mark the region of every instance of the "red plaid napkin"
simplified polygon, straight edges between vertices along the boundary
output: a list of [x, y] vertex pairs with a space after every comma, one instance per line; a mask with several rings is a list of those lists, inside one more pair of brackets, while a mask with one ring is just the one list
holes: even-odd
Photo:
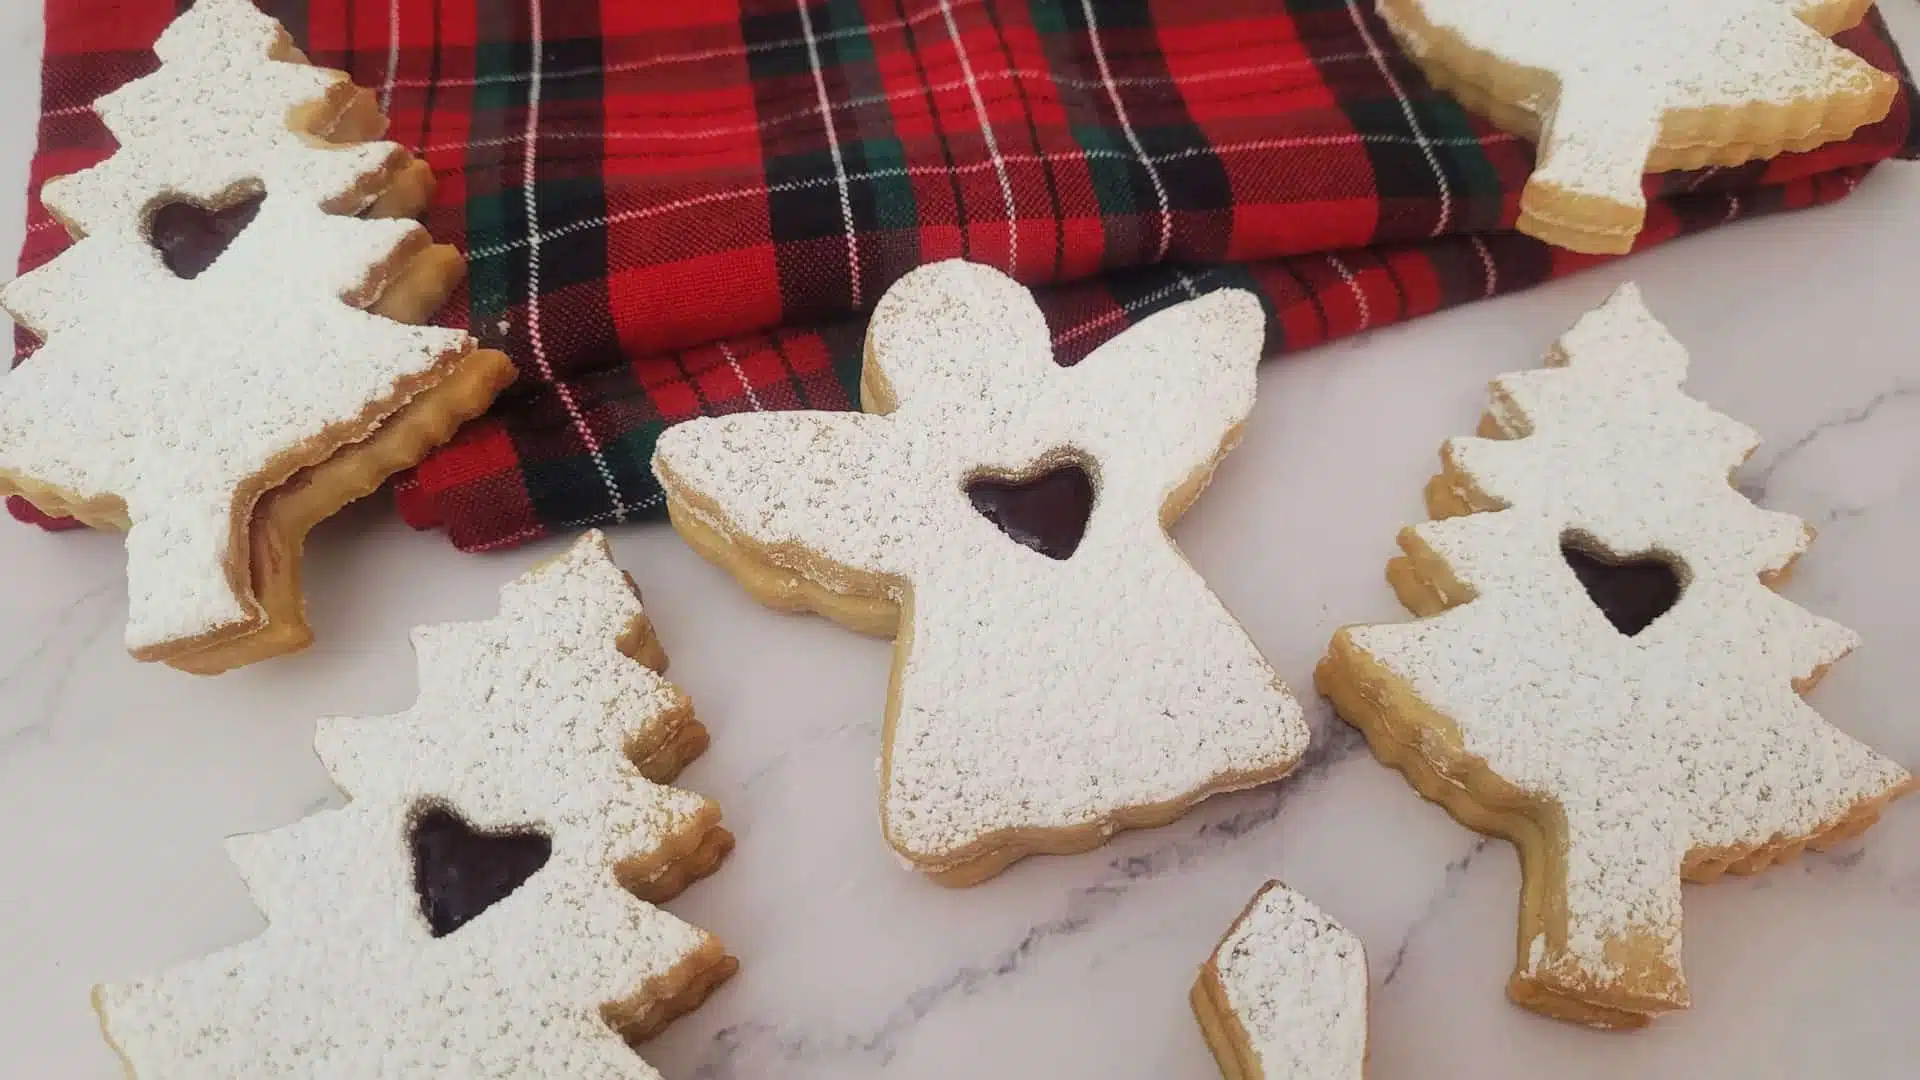
[[[647, 462], [660, 429], [695, 415], [747, 409], [854, 408], [865, 311], [901, 273], [951, 255], [992, 263], [1038, 286], [1059, 348], [1076, 357], [1156, 308], [1225, 284], [1253, 289], [1267, 305], [1271, 347], [1279, 353], [1542, 281], [1593, 263], [1509, 232], [1532, 149], [1461, 111], [1401, 56], [1367, 0], [639, 0], [261, 0], [318, 62], [345, 69], [389, 104], [392, 136], [423, 154], [441, 178], [430, 229], [470, 251], [470, 282], [442, 315], [516, 358], [524, 377], [497, 406], [399, 485], [400, 509], [414, 525], [444, 527], [461, 548], [509, 546], [555, 529], [660, 515], [663, 506]], [[87, 103], [153, 65], [146, 48], [185, 0], [48, 0], [44, 109], [34, 182], [94, 162], [112, 145]], [[1644, 245], [1753, 214], [1826, 202], [1847, 193], [1874, 162], [1913, 150], [1911, 83], [1890, 117], [1843, 144], [1742, 167], [1654, 177]], [[1877, 15], [1840, 41], [1890, 72], [1901, 63]], [[22, 268], [45, 262], [65, 241], [34, 199]]]

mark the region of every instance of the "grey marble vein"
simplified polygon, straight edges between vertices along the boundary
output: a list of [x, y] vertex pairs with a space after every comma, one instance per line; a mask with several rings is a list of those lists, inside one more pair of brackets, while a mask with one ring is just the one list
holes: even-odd
[[[801, 1031], [759, 1019], [739, 1022], [715, 1031], [705, 1054], [691, 1074], [697, 1080], [726, 1080], [749, 1075], [749, 1062], [767, 1057], [789, 1063], [861, 1060], [882, 1066], [894, 1058], [903, 1037], [943, 1004], [977, 994], [998, 981], [1022, 971], [1055, 943], [1085, 933], [1116, 908], [1133, 886], [1184, 869], [1278, 819], [1286, 803], [1316, 787], [1336, 765], [1360, 756], [1365, 744], [1357, 731], [1337, 721], [1322, 723], [1319, 735], [1295, 772], [1285, 780], [1235, 799], [1233, 810], [1216, 819], [1204, 820], [1181, 836], [1150, 851], [1111, 858], [1097, 879], [1068, 893], [1061, 913], [1030, 926], [1020, 939], [909, 993], [902, 1003], [871, 1029], [839, 1032]], [[1331, 714], [1322, 705], [1323, 722]], [[1194, 815], [1204, 817], [1206, 803]]]
[[1431, 894], [1420, 915], [1410, 924], [1386, 962], [1381, 982], [1383, 987], [1392, 985], [1400, 973], [1415, 942], [1455, 897], [1469, 869], [1494, 838], [1479, 834], [1473, 839], [1464, 853], [1452, 860], [1446, 865], [1440, 886]]
[[868, 735], [878, 742], [880, 731], [879, 722], [860, 720], [845, 722], [813, 733], [785, 745], [737, 782], [736, 787], [743, 792], [750, 790], [771, 775], [783, 770], [804, 752], [851, 734], [859, 733]]
[[1768, 495], [1768, 487], [1777, 471], [1830, 433], [1872, 421], [1889, 404], [1920, 396], [1920, 383], [1901, 382], [1875, 394], [1862, 404], [1844, 410], [1836, 416], [1820, 421], [1770, 455], [1765, 463], [1752, 469], [1738, 486], [1740, 491], [1755, 502], [1763, 502]]
[[[32, 648], [0, 673], [0, 701], [7, 701], [8, 718], [0, 726], [0, 757], [23, 740], [48, 735], [64, 709], [66, 693], [83, 654], [110, 628], [116, 605], [99, 603], [120, 590], [120, 580], [110, 577], [80, 594], [57, 612], [39, 635]], [[20, 684], [28, 674], [33, 676], [31, 689], [23, 689]]]

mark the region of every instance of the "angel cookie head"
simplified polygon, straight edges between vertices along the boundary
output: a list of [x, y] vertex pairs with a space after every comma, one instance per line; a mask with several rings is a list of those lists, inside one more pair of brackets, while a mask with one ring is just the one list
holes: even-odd
[[1342, 628], [1316, 674], [1319, 686], [1383, 759], [1467, 826], [1509, 838], [1520, 848], [1524, 878], [1519, 955], [1509, 992], [1521, 1004], [1552, 1015], [1606, 1027], [1636, 1026], [1689, 1000], [1681, 968], [1681, 882], [1751, 872], [1866, 829], [1886, 802], [1913, 787], [1908, 771], [1827, 723], [1799, 695], [1856, 643], [1849, 630], [1805, 611], [1769, 589], [1805, 549], [1811, 533], [1799, 519], [1753, 505], [1728, 480], [1759, 440], [1753, 431], [1681, 393], [1688, 356], [1627, 286], [1564, 335], [1545, 368], [1498, 378], [1481, 437], [1451, 440], [1427, 496], [1436, 520], [1403, 531], [1389, 578], [1417, 622]]
[[1233, 290], [1213, 293], [1151, 316], [1069, 368], [1055, 363], [1043, 315], [1024, 288], [993, 269], [952, 260], [908, 273], [878, 303], [869, 330], [861, 393], [867, 413], [784, 412], [697, 419], [666, 431], [653, 460], [675, 525], [688, 542], [770, 606], [813, 611], [896, 642], [881, 765], [881, 816], [888, 843], [913, 866], [948, 884], [974, 884], [1027, 854], [1077, 852], [1100, 844], [1118, 829], [1165, 824], [1206, 795], [1276, 779], [1295, 765], [1309, 738], [1298, 705], [1242, 629], [1176, 549], [1165, 531], [1203, 489], [1252, 407], [1264, 316], [1253, 296]]

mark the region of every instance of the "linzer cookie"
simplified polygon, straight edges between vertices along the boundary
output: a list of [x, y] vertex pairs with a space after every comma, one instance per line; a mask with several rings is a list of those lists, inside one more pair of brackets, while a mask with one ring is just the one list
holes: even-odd
[[1644, 173], [1732, 165], [1847, 138], [1858, 128], [1885, 118], [1898, 89], [1897, 80], [1825, 39], [1862, 19], [1872, 0], [1580, 0], [1380, 0], [1378, 10], [1400, 43], [1432, 81], [1502, 128], [1536, 141], [1539, 161], [1522, 194], [1518, 230], [1559, 246], [1592, 254], [1630, 251], [1645, 218]]
[[95, 989], [103, 1029], [136, 1080], [189, 1077], [325, 1080], [428, 1076], [658, 1078], [630, 1047], [703, 1000], [737, 966], [713, 937], [653, 907], [712, 870], [732, 845], [713, 802], [661, 784], [706, 743], [686, 698], [648, 666], [665, 663], [639, 600], [598, 534], [589, 534], [562, 556], [503, 588], [501, 614], [490, 621], [416, 629], [421, 688], [418, 704], [398, 716], [322, 721], [315, 747], [350, 801], [274, 832], [230, 840], [229, 851], [270, 924], [262, 936], [149, 979]]
[[883, 833], [905, 861], [949, 885], [975, 884], [1027, 854], [1076, 852], [1101, 844], [1117, 829], [1162, 825], [1208, 794], [1274, 780], [1294, 767], [1309, 739], [1299, 706], [1248, 637], [1171, 542], [1166, 530], [1202, 491], [1251, 409], [1264, 328], [1261, 307], [1248, 293], [1220, 291], [1149, 317], [1069, 368], [1055, 363], [1042, 313], [1018, 283], [990, 268], [952, 260], [912, 271], [881, 297], [870, 325], [861, 394], [868, 414], [788, 412], [695, 419], [665, 432], [652, 462], [681, 536], [770, 606], [815, 612], [896, 642], [880, 769]]
[[1204, 965], [1190, 995], [1193, 1010], [1226, 1080], [1363, 1080], [1368, 1042], [1367, 1020], [1368, 978], [1365, 953], [1361, 941], [1304, 897], [1276, 881], [1267, 883], [1255, 896]]
[[130, 614], [125, 641], [135, 656], [208, 673], [301, 647], [309, 641], [298, 582], [299, 551], [308, 529], [447, 439], [457, 424], [483, 411], [514, 373], [504, 354], [480, 349], [461, 331], [414, 326], [437, 308], [465, 271], [458, 253], [433, 243], [417, 224], [388, 217], [419, 212], [431, 189], [431, 171], [395, 144], [374, 141], [385, 126], [371, 95], [336, 72], [309, 66], [278, 25], [243, 0], [200, 0], [155, 43], [159, 69], [98, 100], [95, 108], [121, 147], [107, 162], [46, 183], [42, 199], [76, 239], [65, 253], [0, 290], [0, 303], [45, 344], [0, 384], [0, 494], [23, 494], [42, 511], [127, 530]]
[[1515, 842], [1524, 877], [1513, 999], [1542, 1013], [1604, 1027], [1632, 1027], [1689, 1002], [1681, 965], [1681, 883], [1752, 872], [1861, 832], [1915, 782], [1907, 771], [1831, 726], [1799, 697], [1857, 643], [1850, 630], [1808, 613], [1772, 591], [1812, 537], [1800, 519], [1754, 506], [1728, 480], [1759, 441], [1754, 432], [1681, 393], [1688, 356], [1627, 285], [1563, 336], [1543, 369], [1498, 378], [1480, 437], [1451, 440], [1427, 496], [1435, 521], [1404, 530], [1388, 578], [1419, 622], [1340, 629], [1316, 674], [1319, 687], [1389, 765], [1468, 826]]

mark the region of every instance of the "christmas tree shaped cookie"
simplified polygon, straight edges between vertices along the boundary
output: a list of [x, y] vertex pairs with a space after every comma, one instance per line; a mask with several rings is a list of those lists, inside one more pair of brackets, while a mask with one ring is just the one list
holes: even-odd
[[101, 165], [46, 183], [42, 199], [76, 239], [65, 253], [0, 290], [0, 303], [45, 344], [0, 384], [0, 494], [23, 494], [44, 511], [128, 530], [129, 648], [136, 656], [212, 672], [306, 644], [296, 564], [309, 527], [418, 459], [485, 407], [512, 376], [511, 364], [458, 331], [413, 325], [439, 305], [465, 270], [457, 252], [433, 244], [417, 224], [385, 216], [419, 211], [431, 187], [431, 172], [395, 144], [371, 141], [385, 126], [372, 97], [335, 72], [307, 65], [279, 25], [244, 0], [198, 0], [155, 44], [159, 69], [98, 100], [95, 108], [121, 148]]
[[1226, 1080], [1363, 1080], [1368, 1042], [1367, 1021], [1368, 979], [1365, 952], [1360, 940], [1304, 897], [1276, 881], [1266, 883], [1235, 922], [1200, 972], [1190, 996], [1192, 1007]]
[[1754, 432], [1681, 393], [1688, 356], [1627, 286], [1564, 335], [1545, 368], [1496, 379], [1482, 437], [1451, 440], [1427, 498], [1437, 520], [1405, 530], [1388, 578], [1419, 621], [1339, 630], [1316, 677], [1343, 717], [1363, 730], [1378, 756], [1469, 827], [1511, 839], [1521, 851], [1524, 885], [1513, 999], [1540, 1012], [1602, 1026], [1635, 1026], [1689, 1001], [1681, 967], [1681, 883], [1753, 871], [1865, 830], [1886, 803], [1914, 786], [1909, 772], [1831, 726], [1799, 696], [1856, 643], [1850, 631], [1806, 612], [1772, 591], [1812, 535], [1799, 519], [1753, 506], [1728, 481], [1758, 441]]
[[1576, 252], [1619, 253], [1630, 250], [1644, 220], [1643, 173], [1737, 164], [1838, 140], [1886, 116], [1898, 89], [1896, 80], [1825, 39], [1860, 20], [1872, 0], [1535, 0], [1520, 5], [1496, 0], [1380, 0], [1379, 13], [1430, 79], [1500, 126], [1537, 142], [1539, 161], [1522, 194], [1519, 230]]
[[696, 419], [665, 432], [653, 458], [675, 526], [694, 548], [732, 572], [757, 598], [777, 607], [815, 611], [896, 642], [881, 761], [881, 814], [888, 843], [913, 866], [950, 885], [979, 882], [1025, 854], [1084, 851], [1122, 828], [1161, 825], [1210, 793], [1267, 782], [1291, 770], [1308, 742], [1298, 703], [1165, 533], [1206, 484], [1252, 407], [1263, 314], [1250, 294], [1221, 291], [1153, 315], [1069, 368], [1056, 364], [1040, 309], [1017, 283], [990, 268], [954, 261], [924, 267], [899, 280], [878, 303], [870, 326], [861, 392], [868, 414], [789, 412]]
[[104, 1030], [136, 1078], [239, 1077], [317, 1080], [418, 1077], [658, 1078], [628, 1047], [695, 1005], [736, 966], [714, 938], [652, 907], [712, 870], [732, 844], [711, 801], [661, 784], [705, 743], [687, 700], [648, 666], [665, 663], [636, 595], [595, 533], [503, 590], [501, 615], [486, 622], [422, 628], [414, 633], [422, 684], [418, 704], [398, 717], [322, 721], [316, 749], [351, 801], [278, 831], [232, 840], [230, 852], [271, 925], [260, 937], [147, 980], [95, 990]]

